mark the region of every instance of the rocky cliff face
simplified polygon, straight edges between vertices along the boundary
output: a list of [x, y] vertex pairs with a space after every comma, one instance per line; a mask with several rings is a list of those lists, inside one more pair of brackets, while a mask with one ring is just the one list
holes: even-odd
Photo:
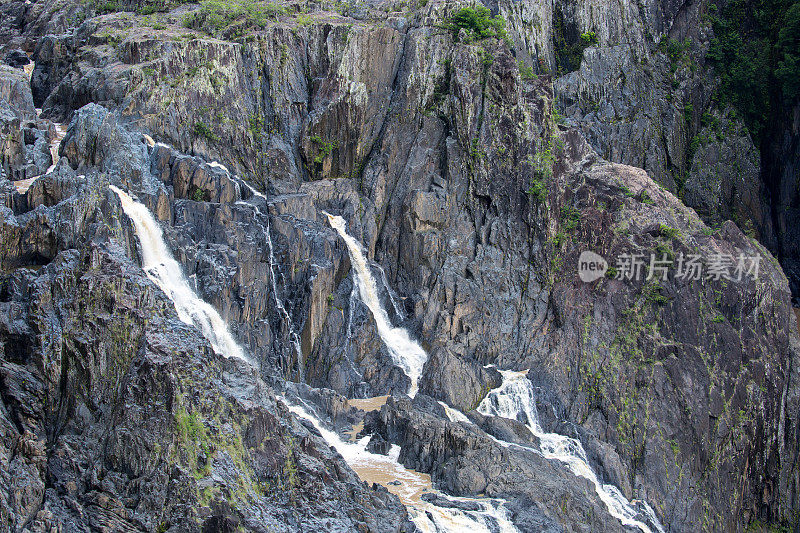
[[[0, 68], [2, 247], [0, 287], [2, 522], [9, 530], [284, 531], [414, 531], [404, 505], [380, 485], [366, 486], [310, 425], [291, 415], [277, 394], [312, 404], [331, 429], [371, 435], [374, 451], [397, 445], [402, 464], [428, 475], [445, 494], [503, 499], [519, 531], [625, 531], [589, 481], [541, 455], [538, 440], [518, 421], [480, 415], [475, 408], [502, 381], [497, 369], [527, 370], [544, 429], [579, 439], [596, 474], [630, 500], [647, 501], [667, 531], [734, 531], [765, 523], [796, 525], [800, 347], [787, 278], [765, 247], [776, 243], [757, 151], [739, 121], [711, 103], [712, 72], [701, 63], [705, 3], [500, 2], [490, 7], [506, 19], [507, 38], [482, 38], [444, 25], [462, 3], [285, 4], [255, 23], [244, 14], [212, 25], [205, 7], [176, 4], [155, 13], [148, 2], [107, 6], [64, 0], [0, 6], [4, 52], [21, 47], [36, 61], [29, 78], [21, 67]], [[109, 184], [134, 194], [159, 220], [168, 246], [198, 293], [220, 313], [255, 365], [217, 355], [198, 330], [181, 322], [171, 302], [141, 269], [141, 245]], [[413, 401], [406, 397], [410, 379], [394, 362], [371, 313], [360, 298], [350, 254], [324, 213], [344, 216], [349, 233], [362, 242], [390, 320], [409, 329], [429, 354]], [[692, 256], [762, 257], [758, 279], [626, 278], [614, 262], [625, 253], [670, 260]], [[575, 266], [586, 249], [604, 256], [615, 269], [590, 283], [580, 281]], [[389, 395], [386, 405], [369, 415], [348, 405], [347, 399]], [[53, 170], [48, 148], [57, 133], [52, 121], [69, 123]], [[463, 412], [469, 420], [454, 421], [437, 400]], [[42, 175], [26, 190], [18, 181]]]

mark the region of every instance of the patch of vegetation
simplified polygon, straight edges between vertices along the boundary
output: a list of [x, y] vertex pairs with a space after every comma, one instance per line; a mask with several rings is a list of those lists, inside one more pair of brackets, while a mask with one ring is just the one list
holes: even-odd
[[664, 237], [668, 239], [672, 239], [680, 237], [680, 233], [678, 229], [662, 224], [659, 224], [659, 234]]
[[575, 208], [571, 206], [564, 206], [561, 210], [561, 220], [563, 229], [569, 233], [573, 232], [578, 226], [580, 222], [580, 212]]
[[557, 66], [559, 73], [567, 73], [577, 70], [580, 66], [584, 50], [599, 43], [595, 31], [590, 31], [583, 33], [579, 33], [574, 23], [567, 22], [560, 7], [556, 6], [553, 11], [552, 20], [556, 59]]
[[670, 299], [662, 293], [662, 286], [658, 283], [646, 284], [642, 291], [645, 298], [648, 303], [660, 306], [666, 304]]
[[598, 40], [595, 31], [589, 31], [581, 34], [581, 41], [589, 46], [598, 44]]
[[95, 36], [100, 39], [105, 41], [110, 47], [116, 48], [127, 36], [127, 34], [113, 33], [110, 31], [106, 31]]
[[193, 185], [188, 195], [191, 200], [198, 202], [210, 201], [210, 194], [202, 189]]
[[317, 148], [317, 154], [312, 161], [317, 164], [321, 164], [325, 158], [331, 155], [332, 151], [338, 147], [338, 143], [336, 140], [330, 141], [323, 140], [318, 134], [311, 137], [312, 142]]
[[542, 202], [546, 197], [547, 189], [546, 184], [539, 176], [534, 176], [531, 180], [530, 186], [527, 192], [536, 202]]
[[208, 125], [201, 121], [197, 121], [194, 126], [194, 130], [195, 135], [202, 137], [214, 142], [217, 142], [221, 140], [220, 136], [213, 132], [213, 131]]
[[782, 102], [790, 102], [800, 98], [800, 0], [732, 0], [710, 17], [715, 36], [712, 40], [707, 56], [720, 76], [721, 84], [718, 97], [721, 104], [731, 104], [741, 114], [748, 128], [757, 140], [761, 139], [771, 116], [780, 109]]
[[691, 124], [693, 120], [694, 114], [694, 109], [693, 104], [689, 103], [684, 106], [684, 119], [687, 124]]
[[139, 0], [134, 8], [131, 2], [126, 2], [119, 0], [86, 0], [85, 4], [94, 9], [96, 13], [101, 15], [110, 13], [127, 11], [136, 13], [142, 15], [149, 15], [158, 12], [166, 12], [180, 4], [181, 0]]
[[522, 60], [518, 60], [518, 66], [521, 78], [524, 80], [529, 80], [536, 79], [536, 75], [533, 70], [532, 66], [526, 66]]
[[202, 421], [196, 412], [189, 413], [185, 409], [181, 408], [175, 413], [176, 431], [179, 440], [183, 448], [186, 452], [189, 463], [194, 469], [193, 474], [196, 479], [200, 479], [204, 477], [208, 474], [210, 467], [210, 457], [212, 453], [212, 449], [208, 433]]
[[682, 41], [669, 38], [664, 38], [659, 43], [659, 49], [662, 53], [666, 54], [670, 62], [670, 71], [674, 74], [682, 60], [686, 59], [687, 53], [691, 46], [691, 40], [688, 38]]
[[310, 15], [298, 14], [296, 17], [295, 21], [298, 25], [302, 26], [306, 26], [310, 25], [313, 21], [313, 19]]
[[434, 83], [434, 86], [431, 101], [428, 109], [433, 109], [443, 102], [448, 94], [450, 93], [450, 81], [452, 73], [452, 66], [450, 58], [443, 60], [443, 64], [445, 71], [445, 75]]
[[235, 23], [239, 25], [238, 29], [242, 32], [246, 29], [264, 29], [271, 20], [275, 20], [281, 15], [285, 13], [285, 8], [281, 5], [271, 2], [260, 0], [200, 0], [200, 10], [189, 14], [185, 17], [183, 23], [186, 28], [200, 30], [213, 35], [218, 33]]
[[492, 18], [489, 9], [482, 5], [474, 7], [469, 7], [463, 8], [456, 12], [448, 21], [445, 26], [452, 34], [456, 41], [459, 37], [460, 30], [464, 30], [470, 38], [477, 40], [489, 38], [494, 38], [503, 39], [507, 36], [505, 28], [505, 20], [498, 15]]
[[701, 234], [705, 236], [711, 236], [715, 234], [716, 232], [717, 231], [713, 228], [709, 227], [705, 227], [701, 228]]

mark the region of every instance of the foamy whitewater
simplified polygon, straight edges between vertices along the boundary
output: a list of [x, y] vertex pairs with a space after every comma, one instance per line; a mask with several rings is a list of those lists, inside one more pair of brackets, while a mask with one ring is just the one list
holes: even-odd
[[[388, 456], [370, 453], [365, 449], [370, 437], [364, 437], [357, 442], [345, 442], [335, 432], [328, 430], [304, 407], [293, 405], [282, 399], [293, 413], [310, 421], [322, 435], [326, 442], [336, 450], [362, 479], [369, 483], [376, 482], [385, 486], [407, 506], [411, 519], [423, 533], [515, 533], [519, 531], [511, 522], [509, 514], [502, 501], [497, 499], [478, 499], [448, 496], [437, 492], [432, 487], [430, 476], [407, 469], [398, 461], [400, 447], [393, 445]], [[480, 509], [473, 511], [463, 511], [458, 509], [438, 507], [420, 498], [424, 492], [439, 494], [452, 501], [469, 502]], [[401, 485], [389, 485], [385, 480], [399, 480]]]
[[[58, 123], [54, 123], [56, 134], [54, 138], [52, 139], [49, 147], [52, 163], [45, 173], [48, 174], [54, 170], [59, 160], [58, 152], [62, 141], [65, 136], [67, 129], [66, 125]], [[22, 180], [14, 182], [17, 190], [20, 194], [24, 194], [37, 179], [42, 176], [38, 175]], [[42, 109], [37, 109], [37, 117], [40, 113]]]
[[[259, 217], [255, 217], [256, 223], [260, 226], [265, 238], [267, 244], [269, 256], [270, 277], [275, 303], [285, 323], [297, 357], [297, 370], [298, 378], [301, 382], [303, 378], [303, 359], [299, 336], [294, 327], [294, 324], [279, 295], [277, 284], [276, 262], [274, 256], [274, 249], [271, 237], [270, 225], [268, 216], [264, 215], [257, 206], [251, 203], [240, 201], [240, 203], [249, 205]], [[266, 196], [245, 182], [243, 182], [254, 196], [266, 200]], [[210, 166], [220, 168], [230, 175], [230, 173], [226, 167], [215, 161], [208, 164]], [[267, 222], [265, 227], [260, 221], [261, 215], [265, 218]]]
[[215, 352], [226, 357], [234, 357], [246, 360], [243, 351], [231, 334], [225, 322], [214, 308], [199, 297], [192, 289], [179, 264], [173, 257], [163, 239], [162, 230], [146, 206], [133, 200], [128, 194], [113, 185], [109, 187], [119, 196], [124, 211], [133, 223], [136, 234], [140, 242], [142, 254], [142, 267], [146, 274], [173, 302], [181, 322], [197, 326], [204, 336], [211, 344]]
[[[394, 445], [388, 457], [366, 451], [368, 436], [355, 443], [344, 442], [336, 433], [326, 429], [318, 419], [303, 407], [291, 403], [284, 398], [280, 398], [294, 414], [310, 421], [328, 444], [336, 450], [363, 480], [381, 483], [397, 496], [408, 509], [409, 515], [423, 533], [460, 533], [467, 531], [478, 533], [514, 533], [518, 531], [513, 525], [502, 500], [447, 497], [451, 500], [474, 503], [480, 510], [470, 511], [438, 507], [421, 499], [422, 492], [434, 492], [429, 476], [406, 469], [398, 461], [400, 448]], [[225, 357], [236, 357], [246, 360], [243, 349], [237, 344], [224, 322], [214, 308], [198, 297], [191, 288], [179, 265], [171, 255], [163, 238], [162, 230], [146, 206], [133, 200], [128, 194], [114, 186], [109, 186], [120, 198], [124, 212], [132, 221], [142, 249], [142, 266], [148, 277], [162, 289], [173, 302], [180, 319], [199, 328], [216, 352]], [[389, 485], [389, 481], [400, 481], [400, 485]]]
[[540, 439], [540, 447], [544, 457], [562, 462], [576, 475], [587, 479], [593, 484], [597, 493], [612, 515], [619, 519], [624, 525], [636, 527], [647, 533], [651, 533], [651, 527], [636, 518], [644, 514], [658, 533], [664, 533], [663, 527], [659, 523], [652, 509], [644, 501], [635, 501], [635, 505], [628, 501], [615, 485], [601, 483], [589, 465], [585, 451], [581, 443], [576, 439], [554, 433], [545, 433], [540, 425], [533, 386], [526, 377], [527, 371], [517, 372], [500, 370], [503, 380], [501, 386], [489, 392], [479, 405], [477, 411], [488, 416], [497, 416], [522, 421], [534, 435]]
[[413, 398], [418, 390], [418, 382], [424, 365], [427, 360], [427, 354], [418, 343], [411, 339], [408, 333], [404, 328], [392, 326], [387, 313], [380, 303], [377, 286], [360, 243], [346, 232], [346, 221], [341, 217], [325, 213], [332, 228], [336, 230], [347, 245], [352, 264], [356, 273], [355, 280], [362, 301], [370, 310], [374, 318], [379, 335], [388, 349], [394, 363], [403, 370], [410, 379], [411, 383], [408, 395]]
[[[406, 469], [398, 460], [399, 447], [395, 446], [387, 457], [366, 451], [368, 436], [356, 442], [346, 442], [334, 432], [325, 428], [320, 421], [305, 408], [283, 400], [290, 410], [297, 415], [310, 421], [325, 439], [365, 481], [382, 483], [405, 504], [413, 521], [424, 532], [516, 532], [502, 500], [446, 497], [452, 500], [474, 503], [478, 510], [472, 511], [438, 507], [421, 499], [422, 492], [434, 492], [429, 476]], [[544, 432], [538, 418], [533, 387], [524, 372], [501, 371], [503, 381], [501, 386], [489, 392], [477, 409], [481, 414], [520, 420], [540, 439], [541, 452], [547, 458], [561, 461], [575, 474], [590, 480], [610, 513], [624, 524], [651, 533], [651, 527], [637, 518], [644, 517], [660, 533], [664, 532], [651, 508], [641, 501], [629, 502], [615, 486], [601, 483], [588, 464], [586, 453], [579, 441], [562, 435]], [[142, 267], [149, 278], [161, 288], [173, 302], [179, 317], [183, 322], [197, 326], [218, 354], [247, 360], [244, 353], [215, 309], [196, 294], [163, 240], [163, 231], [146, 206], [133, 200], [128, 194], [114, 186], [110, 186], [120, 199], [124, 211], [133, 223], [142, 251]], [[361, 299], [372, 312], [380, 335], [395, 362], [411, 379], [410, 397], [417, 393], [417, 383], [427, 356], [423, 349], [411, 339], [405, 329], [392, 327], [378, 297], [377, 288], [360, 244], [346, 232], [346, 222], [340, 217], [328, 215], [329, 221], [347, 244], [356, 273], [356, 281]], [[442, 403], [449, 418], [455, 421], [471, 423], [462, 413]], [[393, 480], [400, 481], [400, 485], [388, 485]]]

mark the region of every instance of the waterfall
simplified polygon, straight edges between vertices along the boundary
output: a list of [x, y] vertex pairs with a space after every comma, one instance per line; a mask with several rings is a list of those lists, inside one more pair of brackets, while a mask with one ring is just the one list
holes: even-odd
[[52, 162], [52, 165], [47, 169], [46, 174], [53, 171], [59, 160], [59, 156], [58, 154], [61, 142], [66, 134], [67, 128], [64, 124], [54, 123], [56, 134], [50, 144], [50, 150]]
[[[611, 484], [602, 484], [589, 465], [585, 450], [580, 442], [576, 439], [554, 433], [547, 433], [542, 429], [535, 404], [535, 396], [533, 386], [526, 376], [527, 371], [519, 372], [501, 370], [503, 381], [499, 387], [490, 391], [478, 406], [477, 411], [488, 416], [498, 416], [520, 421], [540, 440], [540, 449], [544, 457], [562, 462], [576, 475], [589, 480], [594, 486], [597, 493], [612, 515], [619, 519], [626, 526], [637, 527], [646, 533], [651, 533], [651, 526], [660, 533], [664, 533], [664, 529], [657, 520], [654, 512], [645, 502], [637, 500], [629, 502], [617, 487]], [[643, 516], [650, 522], [649, 526], [637, 518]]]
[[[299, 335], [294, 328], [294, 324], [278, 293], [277, 276], [275, 264], [274, 251], [269, 220], [269, 216], [262, 213], [258, 206], [244, 202], [240, 202], [253, 208], [256, 215], [254, 219], [259, 225], [266, 241], [269, 255], [269, 267], [271, 283], [276, 307], [283, 318], [285, 324], [289, 333], [289, 337], [294, 348], [297, 359], [297, 369], [299, 381], [303, 381], [303, 367], [304, 363], [303, 358]], [[255, 189], [247, 183], [242, 180], [244, 184], [251, 192], [256, 197], [266, 200], [266, 196]], [[230, 173], [226, 167], [215, 161], [208, 164], [210, 166], [220, 168], [230, 175]], [[259, 217], [266, 218], [266, 227], [261, 223]]]
[[[60, 147], [61, 142], [66, 134], [67, 128], [64, 124], [54, 123], [56, 133], [55, 137], [51, 140], [49, 148], [52, 163], [44, 174], [48, 174], [54, 170], [59, 160], [58, 152]], [[31, 186], [41, 175], [37, 175], [23, 180], [16, 181], [14, 184], [19, 194], [25, 194]], [[37, 116], [41, 113], [41, 109], [36, 109]]]
[[[357, 442], [347, 442], [340, 438], [338, 434], [325, 428], [315, 416], [305, 407], [293, 404], [281, 399], [294, 414], [311, 422], [330, 446], [334, 448], [360, 477], [369, 484], [374, 483], [381, 484], [398, 497], [408, 509], [411, 519], [423, 533], [462, 533], [467, 530], [473, 533], [517, 533], [517, 529], [510, 520], [509, 513], [502, 500], [490, 499], [456, 497], [444, 495], [433, 489], [430, 476], [405, 468], [398, 460], [400, 448], [394, 444], [389, 454], [385, 456], [368, 452], [365, 448], [370, 437], [364, 437]], [[471, 509], [467, 510], [437, 506], [422, 499], [422, 494], [427, 492], [440, 495], [452, 501], [468, 504]], [[397, 480], [401, 484], [389, 484]]]
[[243, 350], [236, 342], [223, 319], [213, 307], [198, 296], [191, 287], [179, 264], [172, 256], [163, 238], [162, 230], [146, 206], [134, 200], [126, 193], [111, 184], [110, 188], [119, 196], [123, 210], [133, 223], [136, 234], [140, 242], [142, 254], [142, 267], [146, 274], [172, 301], [181, 321], [199, 328], [203, 335], [211, 344], [215, 352], [226, 357], [233, 357], [246, 360]]
[[400, 318], [401, 320], [404, 319], [404, 315], [401, 310], [396, 301], [395, 295], [389, 284], [385, 271], [379, 264], [375, 263], [375, 267], [377, 268], [381, 275], [381, 280], [390, 302], [394, 311], [396, 317]]
[[392, 326], [386, 311], [382, 306], [379, 299], [376, 282], [371, 272], [363, 250], [359, 242], [347, 233], [345, 220], [339, 216], [335, 216], [325, 213], [331, 226], [336, 230], [347, 245], [352, 264], [356, 273], [354, 277], [362, 301], [371, 311], [379, 334], [388, 349], [394, 363], [412, 380], [408, 395], [413, 398], [416, 394], [418, 389], [418, 381], [427, 358], [427, 354], [418, 343], [411, 339], [408, 333], [404, 328]]
[[[436, 492], [432, 487], [430, 476], [406, 469], [398, 460], [400, 448], [395, 445], [387, 457], [366, 451], [368, 436], [355, 443], [344, 442], [336, 433], [325, 428], [317, 417], [303, 407], [291, 403], [284, 398], [280, 398], [294, 414], [311, 422], [329, 445], [339, 453], [363, 481], [381, 483], [392, 491], [408, 509], [413, 521], [423, 533], [458, 533], [468, 530], [478, 533], [514, 533], [518, 531], [511, 522], [502, 500], [447, 497], [451, 500], [472, 504], [473, 510], [462, 510], [436, 506], [419, 498], [423, 492]], [[246, 360], [243, 350], [236, 342], [219, 314], [192, 290], [177, 261], [172, 257], [164, 240], [162, 230], [146, 206], [134, 200], [126, 193], [113, 185], [109, 187], [119, 196], [124, 212], [132, 222], [141, 245], [143, 260], [142, 268], [150, 279], [165, 292], [173, 302], [179, 317], [183, 322], [197, 326], [216, 352], [226, 357], [236, 357]], [[389, 481], [400, 481], [399, 485], [390, 485]]]
[[[412, 520], [424, 532], [516, 532], [502, 500], [491, 499], [446, 497], [454, 501], [471, 504], [472, 510], [439, 507], [420, 498], [423, 492], [435, 492], [429, 476], [405, 468], [398, 461], [399, 447], [395, 446], [387, 457], [366, 451], [368, 436], [355, 443], [345, 442], [336, 433], [326, 429], [318, 419], [307, 410], [284, 400], [294, 414], [310, 421], [325, 439], [365, 481], [381, 483], [398, 496], [407, 507]], [[647, 504], [640, 501], [629, 502], [615, 486], [601, 483], [588, 464], [585, 451], [579, 441], [562, 435], [544, 432], [539, 422], [532, 385], [523, 372], [500, 371], [503, 377], [501, 386], [489, 392], [477, 409], [483, 414], [520, 420], [539, 438], [542, 455], [565, 463], [573, 473], [592, 482], [598, 494], [611, 513], [624, 524], [651, 533], [650, 527], [636, 518], [643, 517], [660, 533], [665, 532]], [[247, 360], [243, 351], [216, 310], [193, 291], [179, 264], [172, 256], [163, 238], [162, 230], [146, 206], [133, 200], [128, 194], [113, 185], [109, 187], [119, 196], [123, 210], [133, 223], [142, 250], [142, 267], [146, 274], [172, 301], [179, 317], [185, 323], [196, 326], [219, 355]], [[356, 274], [360, 297], [372, 312], [380, 335], [395, 361], [412, 380], [409, 395], [413, 396], [427, 355], [403, 328], [393, 328], [377, 296], [376, 284], [359, 243], [346, 233], [344, 219], [328, 215], [329, 221], [346, 242]], [[450, 419], [465, 422], [470, 421], [461, 413], [442, 403]], [[273, 287], [278, 308], [283, 308], [277, 295], [271, 243], [268, 239]], [[390, 485], [387, 481], [400, 481], [400, 485]]]

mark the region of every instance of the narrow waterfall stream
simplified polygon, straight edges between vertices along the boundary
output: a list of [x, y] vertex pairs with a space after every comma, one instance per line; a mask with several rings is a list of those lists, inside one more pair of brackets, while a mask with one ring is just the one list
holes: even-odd
[[179, 264], [173, 257], [163, 239], [162, 230], [146, 206], [134, 200], [126, 193], [111, 184], [110, 188], [119, 196], [124, 211], [133, 223], [142, 251], [142, 267], [148, 277], [172, 300], [181, 322], [197, 326], [216, 352], [226, 357], [234, 357], [246, 360], [243, 351], [231, 334], [225, 322], [216, 310], [193, 291]]
[[[469, 506], [469, 510], [436, 506], [422, 499], [422, 494], [426, 492], [436, 493], [432, 486], [430, 476], [407, 469], [398, 460], [400, 448], [395, 445], [387, 456], [372, 453], [365, 450], [369, 437], [365, 437], [356, 442], [346, 442], [336, 433], [325, 428], [321, 421], [306, 408], [279, 397], [294, 414], [311, 422], [330, 446], [340, 453], [351, 468], [367, 483], [380, 483], [397, 496], [408, 509], [410, 517], [423, 533], [460, 533], [466, 531], [477, 533], [517, 533], [502, 500], [461, 498], [440, 494], [448, 499]], [[110, 187], [119, 197], [124, 211], [133, 223], [142, 251], [142, 268], [150, 279], [159, 286], [173, 302], [180, 319], [186, 323], [196, 325], [218, 354], [228, 357], [235, 357], [247, 360], [242, 349], [231, 335], [225, 323], [213, 307], [201, 299], [191, 288], [178, 263], [172, 256], [163, 238], [163, 231], [146, 206], [132, 199], [127, 193], [112, 185]]]
[[395, 364], [402, 369], [412, 382], [408, 394], [412, 399], [418, 391], [418, 382], [424, 365], [427, 360], [427, 354], [417, 342], [412, 340], [405, 328], [392, 326], [386, 311], [382, 306], [378, 294], [377, 286], [360, 243], [346, 231], [346, 221], [341, 217], [325, 213], [332, 228], [336, 230], [347, 245], [352, 264], [356, 273], [355, 280], [362, 301], [370, 310], [374, 318], [378, 332]]
[[402, 319], [405, 318], [400, 308], [397, 303], [396, 299], [396, 295], [389, 284], [385, 271], [379, 264], [375, 263], [375, 266], [379, 271], [381, 275], [381, 281], [386, 292], [393, 309], [396, 316]]
[[[51, 156], [52, 163], [45, 173], [47, 174], [53, 171], [59, 159], [58, 153], [61, 142], [65, 136], [67, 129], [66, 125], [58, 123], [54, 123], [56, 132], [55, 137], [51, 140], [49, 148]], [[15, 181], [14, 184], [20, 194], [25, 194], [30, 187], [41, 175], [37, 175], [23, 180]], [[37, 109], [37, 116], [41, 110]]]
[[[270, 224], [268, 214], [262, 213], [258, 206], [247, 202], [239, 202], [252, 207], [257, 215], [254, 219], [261, 229], [268, 247], [270, 279], [276, 306], [282, 316], [294, 348], [297, 359], [297, 377], [298, 381], [303, 381], [303, 370], [304, 364], [299, 335], [295, 329], [294, 324], [280, 297], [278, 290], [274, 253], [274, 249], [272, 241]], [[243, 182], [253, 195], [259, 198], [266, 200], [266, 196], [245, 182]], [[230, 175], [230, 173], [226, 167], [216, 162], [213, 162], [208, 165], [220, 168]], [[261, 223], [258, 216], [263, 216], [266, 220], [266, 227]]]
[[[478, 406], [477, 411], [488, 416], [498, 416], [523, 422], [534, 435], [540, 439], [540, 447], [544, 457], [562, 462], [576, 475], [589, 480], [594, 486], [597, 493], [612, 515], [619, 519], [624, 525], [637, 527], [646, 533], [651, 533], [651, 527], [660, 533], [665, 533], [653, 511], [646, 502], [639, 500], [630, 503], [617, 487], [611, 484], [602, 484], [588, 463], [587, 455], [580, 441], [560, 434], [544, 432], [540, 423], [535, 403], [535, 394], [532, 383], [526, 377], [527, 371], [519, 372], [500, 370], [503, 378], [501, 386], [490, 391]], [[642, 516], [646, 518], [650, 525], [641, 521]]]
[[[58, 152], [62, 141], [66, 134], [67, 128], [67, 124], [54, 123], [55, 129], [55, 136], [51, 140], [49, 148], [52, 163], [46, 171], [45, 174], [52, 172], [59, 160]], [[26, 193], [35, 180], [42, 176], [38, 175], [23, 180], [15, 181], [14, 184], [17, 189], [18, 193], [22, 194]], [[35, 67], [35, 62], [31, 61], [23, 66], [23, 70], [30, 83], [33, 71]], [[36, 108], [36, 115], [39, 117], [43, 109]], [[31, 54], [28, 51], [27, 55], [30, 59]]]

